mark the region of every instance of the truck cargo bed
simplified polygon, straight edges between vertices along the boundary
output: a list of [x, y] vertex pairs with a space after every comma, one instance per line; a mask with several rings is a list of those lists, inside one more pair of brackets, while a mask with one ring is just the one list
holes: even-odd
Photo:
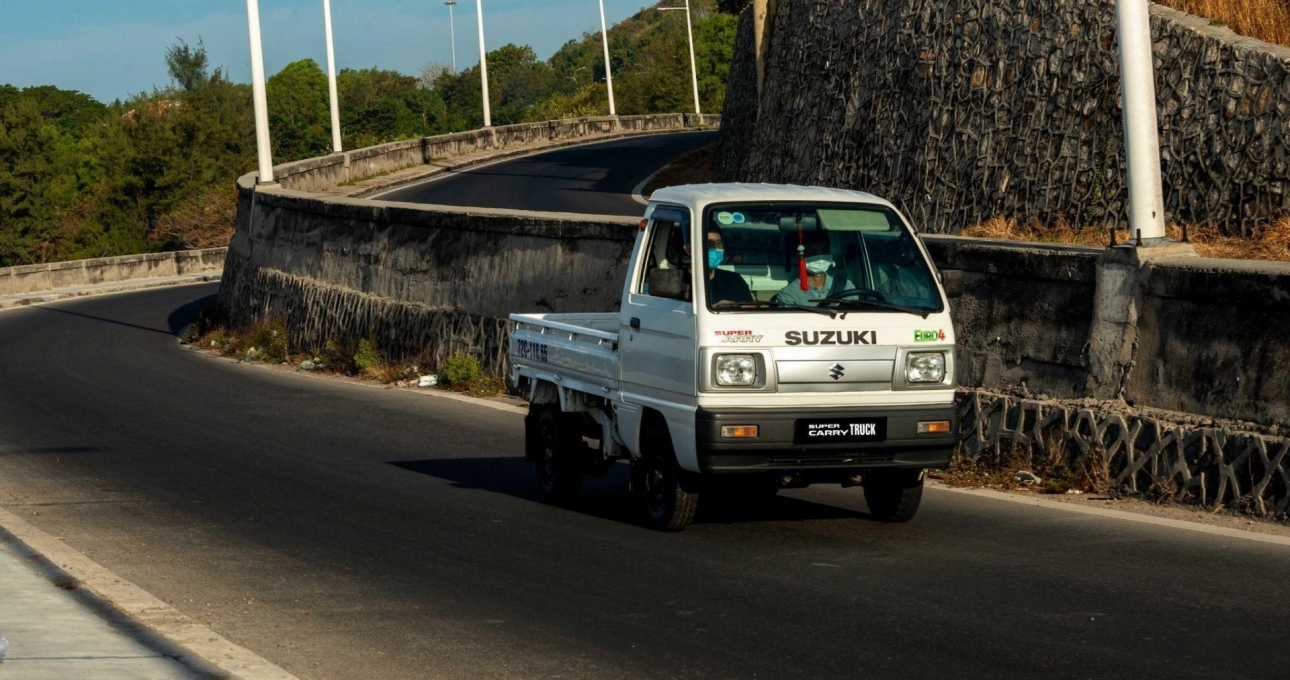
[[573, 389], [609, 395], [619, 390], [618, 330], [620, 318], [618, 313], [567, 313], [563, 314], [514, 314], [509, 318], [516, 324], [510, 339], [509, 357], [514, 375], [554, 382]]

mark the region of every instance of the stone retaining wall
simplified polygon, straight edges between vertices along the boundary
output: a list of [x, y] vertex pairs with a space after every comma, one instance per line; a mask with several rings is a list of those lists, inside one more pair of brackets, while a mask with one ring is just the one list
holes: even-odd
[[219, 271], [223, 266], [227, 248], [142, 254], [0, 268], [0, 296], [14, 295], [143, 279], [168, 277]]
[[[928, 231], [950, 233], [999, 215], [1083, 224], [1127, 224], [1114, 0], [781, 0], [774, 18], [763, 93], [757, 96], [751, 19], [742, 18], [720, 145], [722, 179], [824, 185], [870, 191], [890, 199]], [[1290, 50], [1236, 35], [1205, 20], [1153, 5], [1151, 9], [1167, 217], [1181, 223], [1214, 224], [1233, 236], [1290, 212]]]
[[[1118, 250], [927, 235], [928, 248], [940, 268], [964, 270], [965, 296], [951, 304], [960, 348], [959, 382], [968, 387], [1061, 399], [1121, 399], [1133, 405], [1249, 422], [1261, 427], [1290, 425], [1290, 383], [1283, 370], [1290, 362], [1290, 317], [1282, 313], [1290, 299], [1290, 264], [1182, 257], [1126, 262], [1124, 252]], [[1126, 304], [1123, 324], [1109, 323], [1118, 304]], [[1114, 328], [1109, 338], [1098, 336], [1108, 324]], [[1110, 275], [1120, 277], [1114, 287], [1108, 283]]]
[[439, 359], [461, 350], [480, 354], [490, 372], [504, 373], [507, 315], [517, 311], [573, 312], [617, 309], [622, 285], [605, 281], [622, 280], [637, 231], [638, 219], [496, 210], [444, 211], [391, 206], [355, 199], [322, 199], [296, 191], [245, 191], [219, 294], [232, 323], [246, 326], [262, 318], [285, 316], [297, 345], [317, 350], [330, 338], [357, 340], [374, 334], [394, 359], [416, 358], [426, 349]]
[[1062, 402], [1019, 398], [982, 391], [961, 394], [960, 407], [963, 436], [960, 452], [969, 459], [985, 458], [1005, 463], [1019, 456], [1021, 465], [1042, 464], [1082, 471], [1108, 488], [1210, 507], [1219, 507], [1285, 520], [1290, 514], [1290, 440], [1279, 436], [1242, 431], [1205, 423], [1205, 418], [1190, 418], [1188, 423], [1162, 415], [1146, 415], [1120, 405]]
[[238, 225], [228, 251], [220, 297], [232, 323], [245, 326], [267, 317], [285, 317], [296, 345], [317, 350], [331, 338], [353, 340], [374, 335], [394, 359], [420, 358], [427, 351], [432, 362], [463, 350], [481, 355], [487, 370], [504, 374], [508, 314], [517, 311], [577, 312], [617, 309], [621, 285], [605, 285], [606, 278], [621, 280], [636, 235], [637, 218], [481, 210], [450, 211], [313, 193], [366, 177], [470, 153], [562, 143], [581, 138], [707, 128], [719, 125], [721, 116], [680, 114], [573, 119], [499, 127], [394, 143], [275, 167], [276, 186], [256, 187], [256, 173], [239, 178]]

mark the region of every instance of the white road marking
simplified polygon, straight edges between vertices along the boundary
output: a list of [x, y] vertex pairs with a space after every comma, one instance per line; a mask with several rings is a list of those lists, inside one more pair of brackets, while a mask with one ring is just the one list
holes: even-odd
[[1197, 532], [1207, 534], [1286, 546], [1290, 546], [1290, 537], [1259, 533], [1180, 520], [1159, 517], [1137, 513], [1111, 509], [1091, 507], [1031, 496], [984, 489], [974, 489], [958, 488], [938, 483], [929, 483], [930, 487], [943, 491], [1056, 510]]
[[658, 174], [671, 165], [671, 162], [656, 171], [647, 177], [634, 188], [632, 192], [632, 198], [639, 203], [647, 206], [649, 202], [647, 197], [643, 196], [643, 192], [648, 183], [655, 178]]
[[241, 680], [298, 680], [295, 676], [251, 651], [230, 641], [134, 584], [116, 575], [77, 551], [10, 512], [0, 509], [0, 526], [28, 548], [38, 553], [77, 580], [86, 589], [173, 643], [190, 651], [205, 664], [213, 665]]

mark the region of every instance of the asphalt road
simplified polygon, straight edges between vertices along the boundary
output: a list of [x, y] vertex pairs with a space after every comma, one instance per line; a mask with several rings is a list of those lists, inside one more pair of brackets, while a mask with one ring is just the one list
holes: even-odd
[[857, 678], [1282, 678], [1290, 660], [1285, 631], [1290, 627], [1290, 548], [933, 491], [910, 525], [885, 525], [868, 519], [861, 491], [826, 487], [789, 492], [760, 509], [732, 496], [707, 498], [693, 527], [674, 535], [636, 527], [623, 471], [588, 485], [580, 506], [565, 511], [536, 503], [530, 469], [521, 460], [521, 416], [408, 391], [388, 390], [232, 362], [181, 348], [174, 336], [217, 291], [213, 284], [88, 299], [0, 313], [0, 504], [226, 636], [305, 678]]
[[639, 216], [645, 207], [632, 198], [633, 191], [658, 169], [680, 155], [716, 141], [716, 132], [705, 131], [638, 137], [590, 145], [577, 146], [493, 165], [479, 166], [424, 183], [412, 185], [373, 196], [382, 200], [458, 206]]

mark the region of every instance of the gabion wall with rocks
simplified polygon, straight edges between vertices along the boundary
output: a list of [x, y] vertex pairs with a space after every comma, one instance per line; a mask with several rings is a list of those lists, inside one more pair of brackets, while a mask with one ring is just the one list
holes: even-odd
[[[870, 191], [890, 199], [930, 232], [952, 233], [997, 216], [1087, 225], [1127, 227], [1115, 11], [1113, 0], [781, 0], [774, 20], [763, 93], [757, 98], [751, 20], [741, 20], [731, 87], [726, 102], [718, 171], [724, 179], [825, 185]], [[1234, 236], [1290, 213], [1290, 50], [1233, 34], [1202, 19], [1153, 5], [1151, 11], [1167, 218], [1180, 223], [1211, 224]]]
[[973, 460], [983, 456], [1006, 461], [1020, 453], [1021, 462], [1038, 462], [1077, 469], [1111, 489], [1203, 505], [1244, 511], [1261, 516], [1285, 519], [1290, 511], [1290, 440], [1277, 436], [1224, 428], [1197, 418], [1186, 424], [1159, 417], [1143, 415], [1121, 405], [1119, 410], [1094, 403], [1043, 401], [975, 391], [959, 396], [963, 438], [960, 453]]

